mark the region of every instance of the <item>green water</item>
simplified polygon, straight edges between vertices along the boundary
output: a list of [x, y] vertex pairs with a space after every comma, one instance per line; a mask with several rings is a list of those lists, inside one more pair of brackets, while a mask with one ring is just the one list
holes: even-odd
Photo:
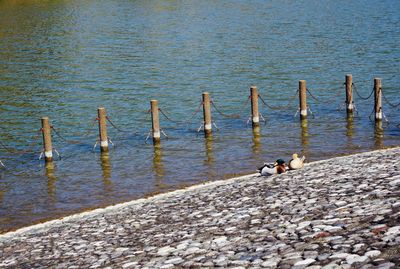
[[[400, 1], [243, 1], [117, 1], [14, 1], [2, 0], [0, 7], [0, 140], [12, 153], [0, 147], [0, 159], [8, 169], [0, 168], [0, 232], [40, 221], [96, 207], [108, 205], [209, 180], [214, 180], [252, 172], [262, 163], [280, 158], [288, 160], [293, 152], [305, 154], [309, 161], [396, 145], [400, 145], [400, 107], [392, 107], [384, 99], [383, 110], [389, 122], [377, 127], [368, 118], [373, 108], [373, 98], [363, 100], [354, 95], [358, 112], [352, 120], [347, 120], [344, 108], [344, 75], [351, 73], [360, 95], [367, 97], [372, 90], [374, 77], [382, 78], [383, 92], [392, 105], [399, 104], [400, 38]], [[213, 118], [220, 130], [207, 139], [195, 131], [202, 123], [202, 112], [195, 114], [204, 91], [209, 92], [217, 108], [224, 114], [239, 114], [241, 118], [227, 118], [213, 108]], [[48, 115], [53, 126], [68, 142], [53, 134], [53, 144], [63, 157], [48, 166], [38, 159], [41, 150], [40, 119]], [[110, 118], [123, 133], [109, 125], [108, 132], [116, 147], [107, 155], [92, 150], [98, 135], [94, 122], [98, 106], [104, 106]], [[260, 104], [260, 110], [266, 120], [257, 134], [246, 123], [251, 109], [247, 102], [250, 85], [257, 85], [261, 95], [270, 106], [288, 106], [283, 109], [271, 109]], [[148, 112], [150, 99], [158, 99], [160, 107], [171, 120], [161, 115], [161, 126], [170, 139], [163, 138], [159, 148], [144, 142], [152, 123]], [[298, 106], [296, 90], [300, 79], [307, 80], [308, 88], [318, 101], [308, 96], [309, 105], [315, 116], [302, 123], [294, 116]]]

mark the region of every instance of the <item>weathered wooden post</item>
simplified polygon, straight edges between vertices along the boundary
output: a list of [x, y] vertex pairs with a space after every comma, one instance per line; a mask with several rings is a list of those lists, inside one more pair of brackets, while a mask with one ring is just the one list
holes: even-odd
[[251, 100], [252, 118], [252, 126], [255, 127], [259, 126], [260, 125], [259, 121], [259, 117], [258, 98], [258, 91], [256, 86], [251, 86], [250, 89]]
[[99, 109], [98, 107], [98, 112], [99, 128], [99, 132], [100, 146], [101, 152], [108, 152], [108, 140], [106, 124], [107, 119], [106, 118], [106, 111], [104, 107], [100, 107]]
[[51, 135], [51, 128], [48, 117], [43, 117], [41, 120], [42, 126], [43, 144], [44, 150], [45, 162], [52, 162], [53, 160], [53, 155]]
[[150, 101], [151, 107], [152, 125], [152, 131], [153, 143], [155, 144], [160, 143], [160, 139], [161, 135], [159, 120], [159, 114], [158, 101], [156, 100], [152, 100]]
[[377, 121], [381, 121], [383, 117], [382, 106], [382, 83], [380, 78], [374, 78], [374, 87], [375, 105], [374, 103], [375, 119]]
[[202, 95], [203, 103], [203, 107], [204, 125], [204, 131], [206, 135], [211, 134], [212, 132], [212, 123], [211, 110], [211, 106], [210, 97], [208, 92], [204, 92]]
[[307, 110], [306, 93], [307, 90], [306, 85], [306, 81], [304, 80], [299, 80], [299, 92], [300, 110], [300, 119], [302, 120], [307, 118]]
[[352, 79], [352, 75], [351, 74], [347, 74], [345, 78], [346, 92], [346, 104], [347, 114], [352, 114], [353, 112], [354, 107], [353, 96], [353, 89], [352, 85], [353, 85]]

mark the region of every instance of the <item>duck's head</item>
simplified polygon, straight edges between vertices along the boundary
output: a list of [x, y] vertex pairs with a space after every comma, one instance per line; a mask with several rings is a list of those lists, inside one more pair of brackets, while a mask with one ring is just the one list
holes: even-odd
[[281, 159], [280, 159], [276, 160], [276, 161], [274, 165], [277, 166], [281, 166], [285, 164], [285, 161]]
[[292, 156], [292, 159], [297, 159], [298, 158], [298, 154], [296, 153], [295, 152]]

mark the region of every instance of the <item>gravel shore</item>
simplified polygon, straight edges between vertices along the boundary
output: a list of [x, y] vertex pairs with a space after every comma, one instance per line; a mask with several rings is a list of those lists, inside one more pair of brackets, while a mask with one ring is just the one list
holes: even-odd
[[309, 163], [304, 169], [268, 177], [253, 175], [222, 181], [213, 182], [85, 213], [21, 229], [17, 231], [0, 235], [0, 268], [211, 268], [218, 267], [243, 268], [400, 268], [400, 147]]

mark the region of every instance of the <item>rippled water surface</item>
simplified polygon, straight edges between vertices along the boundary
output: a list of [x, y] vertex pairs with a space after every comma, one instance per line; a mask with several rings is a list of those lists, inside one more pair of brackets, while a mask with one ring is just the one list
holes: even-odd
[[[209, 180], [214, 180], [252, 172], [263, 162], [283, 158], [288, 160], [293, 152], [305, 154], [309, 161], [391, 146], [400, 145], [400, 119], [399, 104], [400, 38], [400, 1], [374, 1], [248, 1], [244, 0], [228, 1], [118, 1], [44, 1], [2, 0], [0, 6], [0, 159], [8, 169], [0, 168], [0, 232], [91, 208], [112, 204]], [[360, 95], [367, 98], [372, 89], [374, 76], [382, 78], [384, 96], [383, 109], [389, 122], [377, 126], [368, 118], [373, 108], [373, 97], [366, 100], [354, 95], [358, 112], [353, 119], [347, 119], [344, 109], [344, 76], [349, 73], [353, 74], [353, 79]], [[99, 106], [105, 106], [109, 117], [118, 129], [109, 124], [108, 132], [116, 147], [106, 154], [91, 150], [99, 134], [94, 123]], [[42, 116], [48, 116], [59, 136], [53, 132], [53, 143], [63, 158], [48, 165], [38, 159], [42, 146], [40, 132]], [[202, 112], [196, 113], [203, 91], [208, 91], [220, 113], [213, 107], [213, 118], [220, 130], [207, 139], [195, 132], [202, 122]], [[163, 138], [159, 148], [144, 142], [151, 125], [148, 112], [150, 99], [157, 99], [161, 109], [170, 119], [161, 115], [161, 126], [170, 139]], [[266, 119], [259, 132], [246, 125], [250, 110], [247, 101], [250, 85], [257, 85], [261, 96], [270, 107], [260, 104], [261, 112]], [[314, 100], [309, 94], [308, 101], [314, 116], [301, 123], [295, 114], [298, 106], [297, 90], [300, 79], [305, 79]], [[225, 116], [239, 113], [240, 119]]]

